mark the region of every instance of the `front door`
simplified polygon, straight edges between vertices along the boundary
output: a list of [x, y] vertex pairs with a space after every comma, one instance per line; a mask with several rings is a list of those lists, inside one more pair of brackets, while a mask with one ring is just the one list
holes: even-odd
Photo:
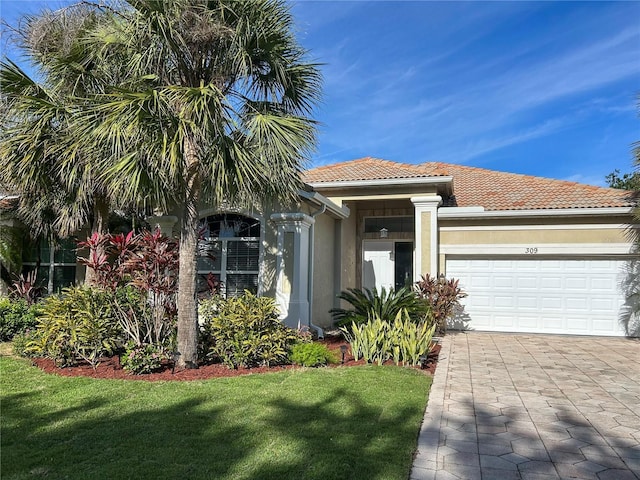
[[363, 244], [362, 287], [371, 290], [375, 287], [379, 292], [383, 287], [387, 292], [399, 288], [411, 281], [413, 266], [413, 242], [380, 241], [376, 240], [366, 240]]

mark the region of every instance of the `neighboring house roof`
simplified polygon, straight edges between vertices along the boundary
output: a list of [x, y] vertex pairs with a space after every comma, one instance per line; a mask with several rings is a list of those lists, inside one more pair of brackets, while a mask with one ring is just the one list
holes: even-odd
[[467, 207], [480, 206], [489, 211], [582, 208], [630, 207], [635, 205], [634, 194], [628, 191], [594, 186], [572, 182], [490, 170], [486, 169], [438, 162], [430, 162], [412, 165], [367, 157], [342, 163], [315, 168], [303, 173], [303, 180], [321, 189], [323, 183], [359, 180], [374, 180], [446, 176], [453, 177], [453, 196], [443, 199], [445, 206]]

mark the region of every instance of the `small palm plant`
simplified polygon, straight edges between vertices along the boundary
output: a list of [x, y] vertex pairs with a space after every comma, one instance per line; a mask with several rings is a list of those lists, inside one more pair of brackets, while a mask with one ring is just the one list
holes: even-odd
[[428, 304], [417, 296], [414, 291], [406, 287], [398, 290], [387, 290], [383, 287], [379, 292], [375, 287], [373, 290], [352, 288], [340, 293], [337, 297], [353, 305], [350, 309], [335, 308], [330, 311], [337, 327], [349, 325], [353, 323], [360, 324], [366, 322], [371, 318], [377, 318], [391, 322], [401, 310], [406, 310], [411, 320], [417, 323], [431, 318], [431, 312]]

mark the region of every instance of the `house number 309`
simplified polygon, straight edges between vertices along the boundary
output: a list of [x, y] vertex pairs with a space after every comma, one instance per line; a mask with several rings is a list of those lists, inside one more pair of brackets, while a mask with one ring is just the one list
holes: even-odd
[[525, 253], [528, 254], [537, 254], [538, 252], [538, 248], [536, 247], [526, 247], [525, 249]]

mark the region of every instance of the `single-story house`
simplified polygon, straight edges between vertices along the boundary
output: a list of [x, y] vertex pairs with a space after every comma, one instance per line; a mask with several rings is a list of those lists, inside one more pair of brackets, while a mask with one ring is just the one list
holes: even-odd
[[[454, 321], [455, 326], [477, 330], [590, 335], [611, 335], [638, 334], [630, 292], [634, 291], [634, 245], [630, 233], [633, 226], [633, 199], [629, 192], [562, 181], [437, 162], [406, 164], [370, 158], [316, 168], [305, 173], [304, 180], [315, 191], [338, 205], [349, 208], [349, 216], [334, 224], [335, 270], [340, 272], [340, 287], [400, 287], [426, 273], [459, 279], [468, 296], [463, 302], [465, 308]], [[332, 258], [318, 249], [315, 253], [316, 266]], [[321, 291], [315, 293], [318, 302], [327, 305], [332, 297]], [[330, 242], [316, 240], [323, 250], [331, 248]], [[329, 284], [327, 280], [316, 279], [316, 283]]]
[[[634, 200], [630, 192], [569, 182], [438, 162], [407, 164], [372, 158], [360, 159], [311, 169], [303, 173], [305, 189], [299, 193], [300, 202], [292, 206], [265, 206], [245, 212], [231, 208], [221, 211], [201, 209], [204, 235], [203, 254], [197, 266], [202, 277], [211, 272], [223, 282], [225, 294], [234, 296], [246, 289], [277, 298], [283, 321], [293, 327], [309, 325], [322, 331], [333, 323], [328, 310], [339, 305], [337, 294], [348, 287], [398, 289], [427, 273], [459, 279], [465, 293], [464, 308], [452, 322], [454, 327], [478, 330], [588, 335], [640, 335], [634, 307], [637, 262], [632, 237]], [[169, 214], [148, 219], [168, 234], [174, 233], [178, 218]], [[67, 275], [81, 281], [81, 268], [63, 261], [58, 267], [71, 269]], [[51, 263], [40, 267], [56, 270], [56, 254], [50, 252]]]

